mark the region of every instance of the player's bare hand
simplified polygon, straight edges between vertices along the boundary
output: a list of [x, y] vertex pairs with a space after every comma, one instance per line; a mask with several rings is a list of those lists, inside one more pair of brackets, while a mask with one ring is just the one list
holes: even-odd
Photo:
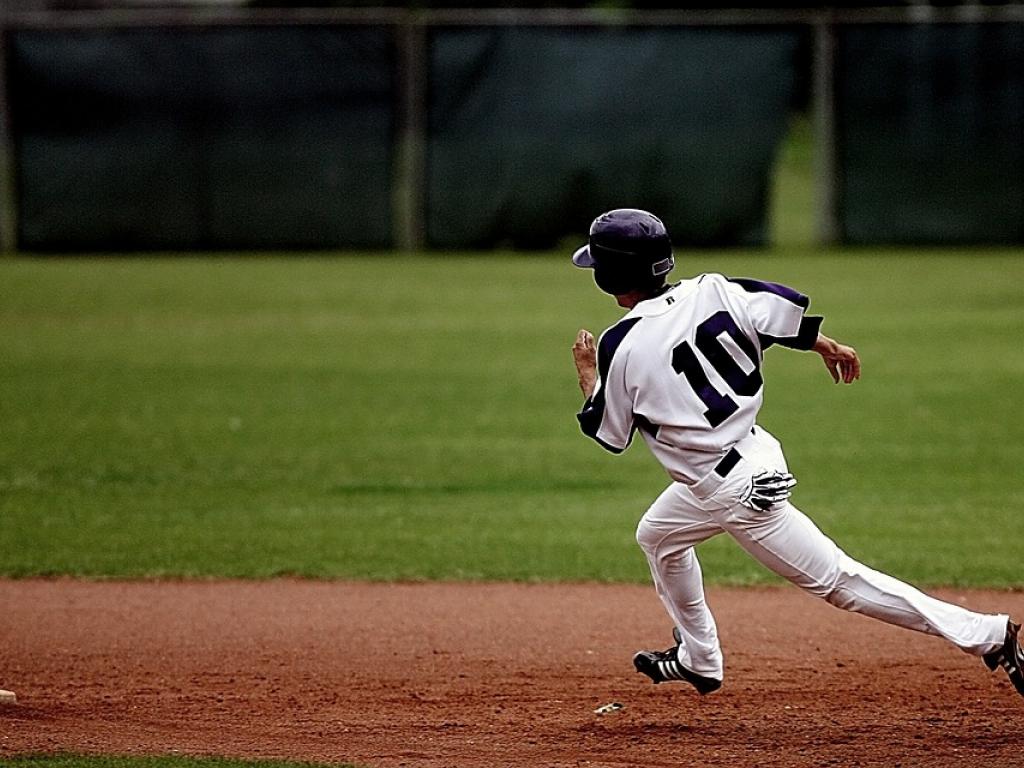
[[861, 370], [861, 365], [859, 357], [855, 349], [847, 345], [841, 344], [820, 333], [813, 349], [820, 354], [824, 363], [835, 383], [841, 382], [849, 384], [860, 378]]
[[597, 371], [597, 349], [594, 337], [587, 329], [580, 329], [572, 347], [573, 358], [577, 370], [579, 385], [585, 397], [591, 396], [596, 385]]

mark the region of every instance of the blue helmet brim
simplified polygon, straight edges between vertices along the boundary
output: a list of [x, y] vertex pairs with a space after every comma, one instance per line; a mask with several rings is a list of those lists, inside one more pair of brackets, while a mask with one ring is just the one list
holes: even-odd
[[573, 254], [572, 261], [575, 266], [582, 268], [593, 268], [595, 265], [595, 261], [590, 252], [589, 244], [577, 249]]

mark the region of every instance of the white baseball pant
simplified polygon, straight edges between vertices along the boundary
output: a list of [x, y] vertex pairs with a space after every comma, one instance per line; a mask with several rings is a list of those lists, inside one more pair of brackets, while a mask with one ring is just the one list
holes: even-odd
[[815, 526], [811, 520], [787, 500], [765, 511], [754, 511], [739, 503], [754, 474], [762, 469], [788, 471], [779, 441], [760, 427], [735, 447], [741, 458], [723, 478], [713, 474], [691, 487], [677, 482], [668, 487], [641, 518], [636, 537], [647, 557], [656, 589], [682, 639], [678, 654], [680, 663], [700, 675], [722, 680], [724, 668], [715, 622], [705, 600], [701, 569], [693, 547], [724, 531], [761, 564], [811, 594], [845, 610], [861, 613], [894, 625], [945, 638], [964, 651], [979, 656], [998, 649], [1005, 639], [1008, 616], [976, 613], [926, 595], [911, 586], [853, 560]]

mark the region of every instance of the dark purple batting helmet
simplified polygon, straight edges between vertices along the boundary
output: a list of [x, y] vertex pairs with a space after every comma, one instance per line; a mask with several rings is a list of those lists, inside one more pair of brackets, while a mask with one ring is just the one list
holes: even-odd
[[599, 215], [591, 224], [588, 244], [581, 247], [573, 254], [573, 263], [580, 268], [593, 268], [595, 282], [606, 294], [619, 295], [635, 290], [654, 290], [665, 283], [665, 277], [674, 267], [672, 247], [666, 228], [660, 219], [648, 212], [637, 209], [617, 209]]

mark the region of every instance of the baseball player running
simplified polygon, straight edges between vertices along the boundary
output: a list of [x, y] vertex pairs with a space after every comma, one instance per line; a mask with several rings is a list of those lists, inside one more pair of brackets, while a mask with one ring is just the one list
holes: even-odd
[[596, 285], [629, 312], [595, 342], [589, 331], [580, 330], [572, 349], [585, 404], [577, 417], [583, 432], [612, 453], [622, 453], [637, 431], [673, 480], [641, 518], [636, 536], [648, 560], [655, 587], [673, 623], [674, 646], [665, 651], [640, 651], [633, 657], [635, 668], [656, 683], [685, 680], [704, 695], [721, 687], [724, 668], [715, 622], [706, 603], [695, 545], [724, 531], [761, 564], [803, 589], [837, 607], [945, 639], [966, 652], [981, 657], [990, 670], [1002, 665], [1019, 694], [1024, 695], [1024, 655], [1018, 641], [1019, 626], [1004, 615], [979, 614], [936, 599], [850, 558], [788, 500], [796, 481], [789, 472], [779, 442], [755, 421], [763, 399], [762, 358], [771, 344], [819, 353], [834, 381], [851, 384], [861, 376], [857, 351], [820, 333], [822, 318], [806, 315], [808, 297], [784, 285], [707, 273], [667, 285], [674, 261], [669, 235], [658, 217], [637, 209], [617, 209], [598, 216], [591, 225], [588, 243], [572, 255], [575, 266], [592, 269]]

